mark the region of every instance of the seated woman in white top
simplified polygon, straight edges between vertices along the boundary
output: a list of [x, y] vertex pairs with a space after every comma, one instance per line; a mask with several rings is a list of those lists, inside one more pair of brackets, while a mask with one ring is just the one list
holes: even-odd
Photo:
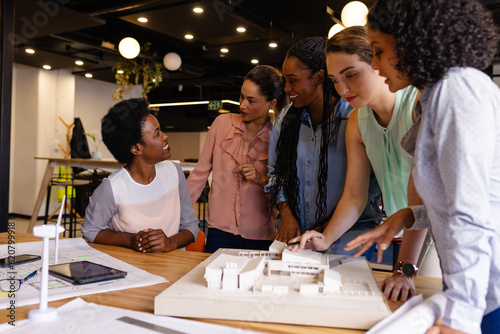
[[143, 99], [129, 99], [121, 102], [112, 107], [102, 120], [101, 129], [103, 141], [114, 157], [125, 165], [105, 179], [94, 192], [87, 207], [82, 228], [83, 236], [91, 242], [129, 247], [141, 252], [169, 251], [184, 247], [195, 240], [199, 231], [198, 224], [191, 201], [183, 172], [179, 165], [167, 160], [171, 157], [168, 136], [161, 131], [158, 120], [150, 113], [147, 102]]

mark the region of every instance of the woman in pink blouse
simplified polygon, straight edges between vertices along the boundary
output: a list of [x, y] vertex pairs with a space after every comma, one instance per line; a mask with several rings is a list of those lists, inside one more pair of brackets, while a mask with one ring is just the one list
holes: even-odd
[[284, 83], [281, 73], [272, 66], [261, 65], [256, 67], [247, 74], [242, 85], [240, 99], [240, 114], [227, 114], [218, 116], [211, 126], [197, 165], [190, 174], [187, 183], [192, 202], [196, 202], [204, 188], [211, 171], [212, 177], [208, 205], [208, 220], [210, 227], [207, 234], [206, 252], [212, 253], [221, 248], [260, 249], [267, 250], [275, 235], [275, 228], [271, 218], [271, 209], [269, 200], [263, 189], [268, 182], [267, 169], [270, 123], [269, 110], [280, 110], [285, 100]]

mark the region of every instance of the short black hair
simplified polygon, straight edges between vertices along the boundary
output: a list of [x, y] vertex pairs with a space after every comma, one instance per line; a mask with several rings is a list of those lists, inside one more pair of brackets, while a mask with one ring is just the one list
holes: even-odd
[[122, 101], [110, 108], [108, 112], [101, 120], [101, 132], [103, 141], [116, 160], [122, 163], [128, 164], [132, 162], [134, 156], [130, 151], [131, 147], [142, 142], [142, 128], [146, 117], [150, 114], [149, 105], [145, 99], [139, 98], [135, 98]]
[[373, 28], [394, 37], [396, 44], [396, 55], [400, 58], [396, 68], [401, 74], [406, 75], [412, 84], [420, 89], [441, 79], [451, 67], [471, 67], [483, 70], [489, 66], [497, 50], [498, 44], [498, 29], [495, 25], [491, 15], [477, 0], [451, 0], [447, 1], [439, 0], [379, 0], [370, 10], [367, 16], [367, 24]]

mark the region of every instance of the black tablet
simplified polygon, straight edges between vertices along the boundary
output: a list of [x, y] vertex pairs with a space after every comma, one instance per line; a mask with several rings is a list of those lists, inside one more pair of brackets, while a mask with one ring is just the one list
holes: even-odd
[[11, 256], [5, 258], [1, 258], [0, 261], [0, 267], [3, 268], [7, 268], [7, 267], [19, 265], [27, 263], [34, 261], [40, 260], [41, 258], [39, 255], [23, 254], [19, 255]]
[[54, 265], [49, 266], [49, 273], [57, 277], [61, 278], [74, 284], [84, 284], [114, 279], [122, 278], [126, 276], [127, 272], [112, 268], [88, 261], [80, 261], [76, 262]]

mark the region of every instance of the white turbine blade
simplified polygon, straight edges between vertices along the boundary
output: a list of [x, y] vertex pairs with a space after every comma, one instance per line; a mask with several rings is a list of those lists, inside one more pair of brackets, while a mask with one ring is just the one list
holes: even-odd
[[65, 194], [61, 203], [61, 208], [59, 212], [58, 218], [55, 231], [55, 264], [58, 264], [58, 248], [59, 234], [58, 230], [60, 225], [61, 225], [61, 222], [63, 210], [66, 204], [66, 196]]

